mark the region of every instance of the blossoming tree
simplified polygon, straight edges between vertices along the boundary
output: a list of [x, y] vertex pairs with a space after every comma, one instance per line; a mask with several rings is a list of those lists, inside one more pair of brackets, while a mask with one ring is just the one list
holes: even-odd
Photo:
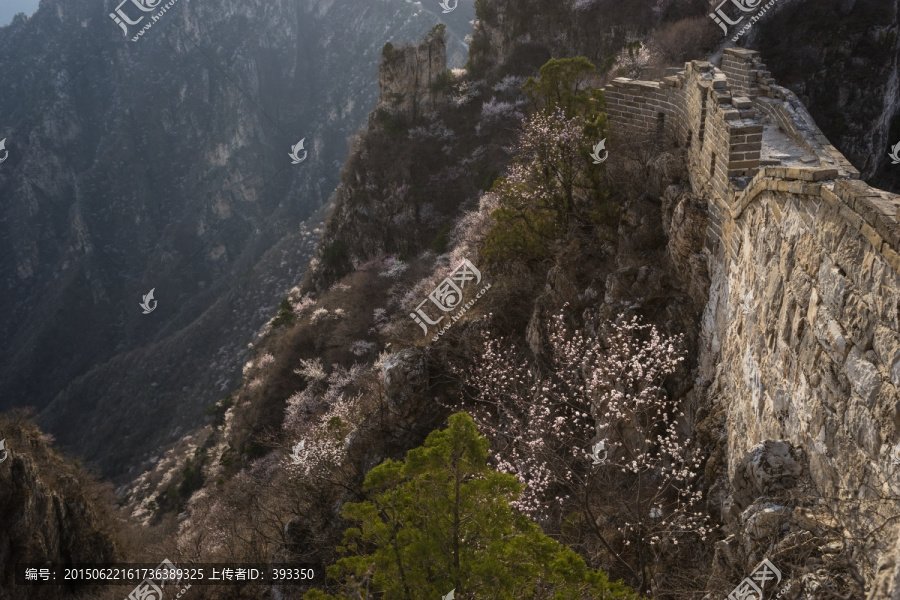
[[679, 337], [665, 337], [653, 326], [632, 318], [605, 324], [589, 323], [584, 329], [572, 331], [559, 313], [548, 328], [549, 345], [545, 364], [530, 360], [504, 339], [486, 337], [483, 355], [474, 366], [468, 380], [469, 396], [463, 401], [491, 440], [497, 468], [515, 475], [527, 487], [515, 507], [543, 522], [576, 514], [638, 591], [647, 591], [659, 550], [668, 544], [676, 545], [687, 536], [705, 536], [709, 531], [706, 516], [701, 509], [702, 494], [695, 489], [701, 459], [683, 431], [683, 417], [678, 400], [669, 396], [662, 384], [683, 360]]

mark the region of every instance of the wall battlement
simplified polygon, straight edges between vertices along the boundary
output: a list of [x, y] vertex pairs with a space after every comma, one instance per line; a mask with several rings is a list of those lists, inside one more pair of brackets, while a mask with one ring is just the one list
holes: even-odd
[[705, 61], [686, 62], [684, 69], [659, 81], [640, 81], [623, 78], [614, 79], [606, 88], [607, 111], [615, 132], [628, 135], [667, 136], [686, 149], [691, 183], [695, 193], [708, 197], [710, 210], [709, 249], [733, 246], [723, 233], [728, 227], [725, 222], [737, 219], [746, 206], [764, 191], [783, 191], [815, 196], [844, 207], [841, 214], [864, 234], [874, 231], [879, 237], [869, 236], [899, 273], [900, 231], [897, 226], [900, 197], [871, 187], [861, 182], [856, 185], [835, 184], [847, 180], [858, 180], [859, 172], [827, 139], [794, 93], [776, 84], [755, 51], [730, 47], [724, 51], [720, 69]]

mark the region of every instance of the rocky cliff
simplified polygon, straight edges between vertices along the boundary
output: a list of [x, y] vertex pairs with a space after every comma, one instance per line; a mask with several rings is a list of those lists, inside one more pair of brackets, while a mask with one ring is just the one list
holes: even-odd
[[864, 179], [892, 192], [900, 191], [898, 175], [888, 155], [892, 146], [900, 142], [900, 108], [897, 103], [898, 57], [900, 50], [898, 43], [898, 3], [872, 0], [809, 2], [788, 0], [777, 2], [739, 43], [748, 48], [757, 49], [779, 83], [795, 92], [813, 116], [825, 134], [860, 170]]
[[433, 111], [443, 99], [444, 90], [450, 79], [447, 64], [445, 32], [447, 27], [438, 26], [423, 43], [417, 46], [406, 46], [396, 50], [392, 45], [386, 45], [383, 51], [383, 59], [379, 69], [378, 83], [380, 90], [379, 100], [376, 109], [393, 113], [415, 120], [425, 113]]
[[20, 414], [0, 419], [6, 450], [0, 455], [0, 516], [0, 598], [13, 600], [56, 599], [71, 591], [55, 588], [16, 585], [14, 566], [20, 563], [65, 564], [99, 562], [113, 562], [123, 558], [122, 524], [113, 513], [111, 491], [79, 467], [66, 460], [61, 453], [48, 447], [52, 440]]
[[[304, 290], [324, 290], [338, 278], [368, 261], [390, 253], [410, 258], [426, 248], [441, 253], [447, 249], [447, 235], [462, 203], [472, 202], [477, 191], [488, 188], [508, 160], [502, 146], [509, 141], [517, 119], [523, 114], [524, 98], [514, 77], [498, 90], [483, 80], [474, 80], [461, 71], [447, 71], [443, 27], [433, 30], [421, 44], [399, 47], [385, 46], [378, 72], [382, 95], [366, 129], [354, 138], [351, 152], [333, 198], [334, 209], [325, 227], [314, 262], [302, 286]], [[498, 108], [486, 115], [484, 105]], [[475, 177], [463, 177], [468, 171]]]

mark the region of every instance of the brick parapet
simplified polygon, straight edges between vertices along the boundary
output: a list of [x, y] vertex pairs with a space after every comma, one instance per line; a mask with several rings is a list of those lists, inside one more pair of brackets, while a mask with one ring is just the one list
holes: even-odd
[[[883, 192], [858, 181], [859, 172], [827, 139], [794, 93], [776, 84], [756, 52], [737, 48], [725, 49], [721, 70], [704, 61], [689, 61], [681, 71], [654, 82], [617, 78], [606, 88], [610, 119], [614, 129], [626, 134], [659, 134], [661, 130], [674, 137], [678, 145], [687, 147], [690, 181], [696, 193], [708, 193], [710, 214], [708, 246], [728, 250], [736, 242], [727, 238], [726, 232], [749, 204], [766, 192], [779, 192], [823, 199], [833, 205], [841, 204], [840, 214], [874, 245], [900, 273], [900, 196]], [[762, 116], [769, 120], [808, 154], [815, 167], [766, 166], [761, 164], [763, 131]]]
[[680, 99], [681, 82], [678, 77], [669, 77], [659, 82], [637, 81], [619, 77], [609, 84], [605, 90], [607, 105], [607, 113], [618, 129], [628, 132], [638, 131], [656, 135], [667, 134], [677, 135], [686, 118]]
[[758, 113], [749, 98], [744, 96], [733, 97], [727, 77], [710, 64], [702, 61], [694, 61], [685, 65], [685, 69], [658, 82], [639, 81], [623, 78], [614, 79], [605, 90], [610, 120], [624, 135], [638, 134], [660, 136], [664, 134], [673, 137], [679, 145], [687, 146], [690, 159], [700, 172], [706, 169], [705, 180], [722, 198], [728, 195], [730, 177], [753, 176], [758, 171], [761, 152], [762, 127], [756, 119]]
[[743, 96], [754, 98], [760, 95], [760, 85], [764, 85], [772, 82], [771, 74], [760, 60], [757, 52], [740, 48], [726, 48], [723, 53], [721, 69], [731, 84], [733, 89]]

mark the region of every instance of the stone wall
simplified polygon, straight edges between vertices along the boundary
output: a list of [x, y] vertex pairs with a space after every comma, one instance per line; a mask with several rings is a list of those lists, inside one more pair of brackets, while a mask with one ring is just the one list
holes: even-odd
[[687, 122], [683, 95], [678, 88], [678, 79], [668, 78], [662, 82], [637, 81], [622, 77], [616, 79], [605, 89], [608, 116], [619, 130], [638, 131], [656, 135], [661, 135], [665, 133], [678, 135], [682, 130], [681, 124]]
[[[784, 516], [773, 530], [788, 536], [829, 524], [860, 540], [896, 513], [896, 504], [883, 498], [900, 494], [900, 479], [890, 453], [900, 439], [900, 323], [897, 318], [900, 301], [900, 238], [896, 218], [900, 198], [873, 190], [858, 180], [831, 180], [833, 169], [767, 169], [758, 176], [722, 222], [722, 252], [709, 255], [710, 297], [702, 320], [700, 379], [710, 385], [710, 399], [725, 411], [728, 436], [726, 462], [732, 492], [723, 495], [721, 508], [732, 533], [747, 546], [760, 541], [746, 527], [763, 509], [762, 503], [742, 503], [734, 496], [734, 480], [745, 466], [745, 455], [759, 444], [783, 439], [803, 451], [809, 462], [805, 466], [816, 493], [792, 504], [769, 501], [764, 510], [777, 506]], [[837, 523], [831, 517], [799, 528], [788, 525], [805, 503], [815, 507], [817, 498], [825, 498], [832, 515], [841, 515]], [[883, 529], [864, 550], [871, 562], [862, 571], [869, 581], [874, 567], [883, 559], [892, 530]]]
[[[826, 522], [798, 516], [805, 503], [830, 510], [829, 527], [847, 537], [864, 536], [900, 513], [896, 504], [882, 498], [900, 495], [900, 467], [892, 463], [891, 452], [900, 442], [900, 197], [858, 182], [858, 171], [828, 142], [794, 94], [774, 84], [754, 51], [727, 49], [720, 70], [700, 61], [689, 63], [676, 75], [656, 83], [616, 79], [607, 89], [613, 132], [654, 134], [653, 111], [667, 115], [666, 127], [687, 151], [692, 195], [706, 199], [709, 217], [705, 249], [710, 281], [709, 298], [702, 320], [698, 389], [704, 389], [710, 403], [725, 415], [727, 483], [717, 498], [731, 536], [719, 548], [721, 555], [735, 555], [739, 545], [748, 557], [763, 513], [775, 521], [758, 547], [773, 555], [799, 527], [809, 533]], [[800, 450], [814, 494], [808, 498], [753, 498], [738, 490], [750, 451], [778, 442]], [[864, 579], [872, 584], [878, 566], [893, 573], [896, 531], [891, 526], [880, 529], [859, 548]]]
[[757, 52], [740, 48], [729, 48], [723, 54], [721, 65], [721, 71], [727, 78], [732, 88], [738, 95], [756, 98], [760, 93], [760, 86], [769, 84], [774, 81], [765, 66], [760, 60]]
[[759, 171], [762, 127], [757, 120], [757, 110], [750, 97], [732, 94], [728, 78], [708, 62], [695, 61], [686, 64], [684, 70], [659, 82], [636, 81], [618, 77], [606, 87], [607, 110], [615, 132], [622, 136], [645, 135], [670, 135], [677, 144], [687, 147], [692, 172], [721, 197], [728, 195], [729, 179], [736, 177], [751, 177]]

